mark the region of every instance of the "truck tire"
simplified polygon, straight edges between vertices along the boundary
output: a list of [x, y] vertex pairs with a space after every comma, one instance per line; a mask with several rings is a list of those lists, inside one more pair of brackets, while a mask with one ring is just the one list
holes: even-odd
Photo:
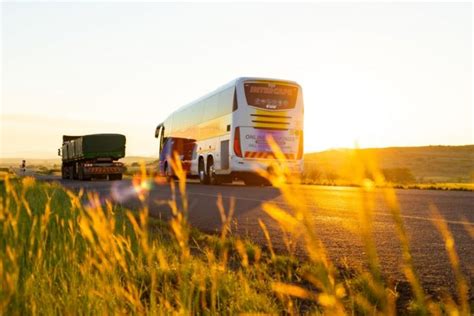
[[79, 166], [78, 171], [78, 178], [81, 182], [82, 181], [84, 177], [83, 173], [83, 169], [82, 166]]
[[78, 179], [81, 181], [86, 181], [90, 180], [90, 177], [86, 177], [84, 174], [84, 169], [82, 165], [80, 165], [78, 171]]
[[76, 162], [73, 166], [73, 178], [77, 180], [78, 178], [79, 180], [79, 171], [80, 167], [79, 163]]
[[74, 166], [69, 166], [68, 169], [68, 177], [70, 180], [74, 180]]

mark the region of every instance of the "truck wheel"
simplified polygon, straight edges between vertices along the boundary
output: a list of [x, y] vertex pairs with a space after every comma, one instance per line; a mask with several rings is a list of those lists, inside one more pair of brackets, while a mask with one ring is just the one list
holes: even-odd
[[79, 179], [79, 170], [80, 168], [78, 163], [75, 163], [73, 166], [73, 178], [75, 179]]
[[78, 174], [77, 175], [79, 180], [83, 181], [87, 181], [91, 179], [90, 177], [85, 176], [84, 171], [84, 170], [83, 166], [79, 166], [78, 172], [77, 172]]
[[68, 175], [70, 180], [74, 180], [74, 166], [69, 166], [68, 169]]
[[66, 173], [65, 167], [63, 166], [62, 165], [61, 172], [61, 177], [62, 179], [66, 179], [67, 178]]
[[199, 160], [198, 170], [199, 174], [199, 179], [201, 184], [208, 184], [209, 182], [209, 178], [207, 174], [206, 173], [204, 166], [204, 161], [201, 157]]
[[84, 181], [84, 171], [82, 167], [83, 166], [79, 166], [78, 173], [78, 179], [82, 181], [83, 179]]

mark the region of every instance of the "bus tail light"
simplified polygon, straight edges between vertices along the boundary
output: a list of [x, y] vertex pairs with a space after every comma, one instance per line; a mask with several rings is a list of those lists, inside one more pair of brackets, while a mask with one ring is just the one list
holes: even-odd
[[303, 141], [304, 143], [303, 131], [300, 131], [299, 140], [298, 150], [297, 159], [302, 159], [303, 155]]
[[240, 140], [240, 128], [238, 127], [235, 128], [234, 137], [234, 150], [235, 154], [239, 157], [242, 157], [242, 154]]

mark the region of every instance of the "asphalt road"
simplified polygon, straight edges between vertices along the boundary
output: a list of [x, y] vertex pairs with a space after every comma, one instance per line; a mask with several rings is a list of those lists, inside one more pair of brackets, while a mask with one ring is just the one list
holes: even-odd
[[[439, 212], [446, 220], [453, 236], [465, 275], [471, 287], [474, 282], [474, 240], [468, 233], [466, 227], [474, 228], [474, 192], [422, 190], [395, 190], [402, 210], [402, 216], [410, 237], [410, 244], [416, 269], [424, 287], [430, 294], [441, 295], [445, 289], [453, 293], [455, 288], [454, 279], [442, 239], [432, 222], [431, 206], [435, 206]], [[285, 252], [286, 248], [280, 229], [271, 218], [262, 211], [261, 204], [270, 201], [275, 203], [283, 209], [290, 210], [279, 191], [271, 187], [247, 187], [239, 184], [215, 186], [205, 186], [195, 183], [188, 183], [187, 188], [189, 203], [189, 220], [193, 226], [208, 232], [218, 231], [222, 225], [216, 202], [218, 195], [222, 195], [225, 207], [229, 207], [231, 197], [235, 199], [235, 206], [233, 232], [250, 238], [259, 244], [266, 245], [265, 239], [258, 222], [259, 217], [265, 222], [272, 238], [274, 248], [279, 252]], [[360, 193], [358, 188], [303, 185], [300, 189], [301, 194], [297, 198], [310, 208], [316, 224], [315, 228], [326, 247], [330, 256], [337, 265], [345, 263], [363, 265], [366, 258], [361, 238], [358, 232], [359, 222], [358, 210]], [[376, 190], [372, 195], [374, 215], [373, 230], [380, 261], [387, 276], [402, 286], [404, 278], [400, 268], [401, 262], [401, 250], [397, 237], [395, 226], [381, 191]], [[84, 189], [98, 192], [102, 198], [121, 199], [125, 206], [135, 208], [141, 204], [133, 194], [131, 180], [109, 182], [105, 181], [83, 182], [68, 180], [57, 181], [69, 189]], [[170, 210], [163, 202], [171, 198], [171, 191], [168, 184], [151, 187], [148, 203], [151, 215], [165, 219], [169, 218]], [[296, 256], [304, 257], [305, 253], [301, 243], [297, 243], [295, 249]], [[58, 180], [54, 177], [39, 177], [44, 180]]]

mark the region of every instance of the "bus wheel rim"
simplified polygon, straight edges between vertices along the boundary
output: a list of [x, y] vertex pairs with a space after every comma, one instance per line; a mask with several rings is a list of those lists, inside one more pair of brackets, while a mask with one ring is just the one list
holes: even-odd
[[210, 182], [214, 183], [215, 181], [215, 169], [213, 164], [212, 164], [209, 169], [209, 172]]

